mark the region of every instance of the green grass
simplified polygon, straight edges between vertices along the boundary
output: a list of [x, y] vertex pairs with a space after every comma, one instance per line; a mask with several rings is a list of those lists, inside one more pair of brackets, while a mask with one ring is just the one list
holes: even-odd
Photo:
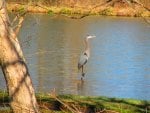
[[[69, 107], [74, 110], [77, 109], [83, 111], [90, 109], [94, 110], [95, 111], [107, 111], [105, 112], [111, 111], [121, 113], [150, 113], [150, 101], [141, 100], [129, 99], [110, 98], [101, 96], [97, 97], [84, 96], [70, 95], [60, 95], [56, 97], [58, 98], [53, 98], [50, 96], [49, 95], [40, 93], [41, 94], [36, 94], [37, 99], [40, 107], [40, 109], [42, 112], [43, 113], [52, 113], [50, 112], [59, 113], [70, 113], [71, 109], [70, 111], [66, 106], [70, 106]], [[7, 104], [9, 100], [7, 93], [1, 92], [0, 93], [0, 104], [1, 106], [5, 105], [4, 107], [8, 106], [8, 104]], [[9, 109], [5, 109], [1, 110], [0, 108], [0, 113], [7, 111], [6, 112], [6, 113], [10, 113], [12, 111]]]
[[[99, 97], [82, 96], [72, 95], [60, 95], [56, 98], [58, 98], [66, 104], [69, 105], [74, 105], [81, 109], [92, 108], [99, 111], [106, 109], [106, 110], [115, 111], [121, 113], [150, 113], [150, 101], [138, 100], [132, 99], [128, 99], [110, 98], [101, 96]], [[49, 106], [52, 106], [53, 103], [57, 104], [56, 100], [47, 95], [38, 95], [37, 97], [38, 101], [49, 103]], [[59, 107], [62, 107], [61, 103]]]

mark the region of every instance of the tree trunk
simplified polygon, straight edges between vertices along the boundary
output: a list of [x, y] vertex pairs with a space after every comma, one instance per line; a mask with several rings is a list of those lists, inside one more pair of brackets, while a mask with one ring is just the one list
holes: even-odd
[[11, 28], [8, 16], [6, 9], [5, 0], [0, 0], [0, 64], [2, 68], [3, 73], [5, 77], [9, 95], [10, 97], [10, 104], [14, 112], [15, 113], [37, 113], [38, 111], [38, 107], [33, 87], [28, 70], [23, 57], [22, 51], [20, 45], [12, 28]]

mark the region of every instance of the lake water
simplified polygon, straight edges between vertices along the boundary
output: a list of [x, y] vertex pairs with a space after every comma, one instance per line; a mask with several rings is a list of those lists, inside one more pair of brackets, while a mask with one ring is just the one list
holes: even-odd
[[[19, 39], [21, 43], [27, 62], [34, 86], [37, 92], [49, 92], [55, 89], [58, 94], [75, 94], [79, 95], [102, 96], [141, 99], [150, 100], [150, 27], [143, 19], [139, 18], [111, 17], [98, 16], [94, 16], [86, 17], [82, 19], [71, 19], [61, 16], [53, 16], [41, 14], [31, 14], [27, 15], [22, 28], [19, 35]], [[91, 56], [85, 68], [85, 75], [84, 82], [80, 82], [81, 74], [77, 68], [78, 60], [81, 53], [84, 49], [83, 40], [87, 34], [96, 35], [96, 38], [90, 40]], [[4, 90], [5, 86], [4, 77], [0, 71], [0, 88]]]

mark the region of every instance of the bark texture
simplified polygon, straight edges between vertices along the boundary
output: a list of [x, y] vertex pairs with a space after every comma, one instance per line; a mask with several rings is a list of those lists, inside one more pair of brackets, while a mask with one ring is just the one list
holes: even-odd
[[10, 98], [10, 104], [14, 112], [15, 113], [37, 113], [38, 111], [38, 107], [32, 83], [27, 67], [25, 63], [20, 45], [16, 37], [16, 35], [11, 27], [8, 16], [5, 3], [5, 0], [0, 0], [0, 64], [2, 68], [3, 73], [5, 77], [8, 90]]

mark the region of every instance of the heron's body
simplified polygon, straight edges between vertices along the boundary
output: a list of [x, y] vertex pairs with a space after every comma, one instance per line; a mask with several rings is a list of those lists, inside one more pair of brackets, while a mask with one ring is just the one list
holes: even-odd
[[[83, 77], [85, 73], [83, 72], [83, 68], [84, 66], [87, 62], [90, 56], [90, 50], [89, 43], [89, 39], [94, 37], [96, 36], [87, 36], [85, 39], [85, 52], [84, 50], [83, 54], [81, 54], [78, 64], [78, 70], [82, 69], [82, 75]], [[81, 77], [81, 79], [82, 79], [82, 78]]]
[[78, 69], [79, 69], [87, 63], [89, 57], [88, 57], [86, 53], [85, 53], [81, 55], [78, 63]]

